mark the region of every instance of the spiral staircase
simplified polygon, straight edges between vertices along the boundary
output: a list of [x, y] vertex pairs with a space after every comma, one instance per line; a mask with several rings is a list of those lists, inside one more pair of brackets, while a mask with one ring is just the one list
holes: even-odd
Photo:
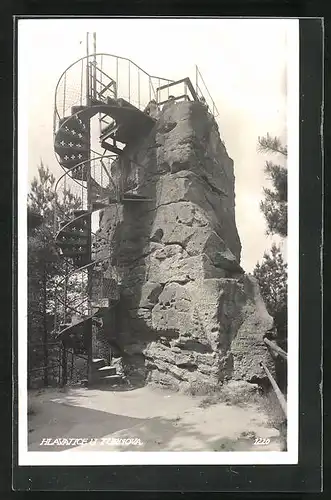
[[[68, 380], [67, 357], [68, 351], [87, 360], [88, 369], [84, 383], [89, 386], [105, 382], [109, 384], [119, 383], [121, 378], [108, 355], [97, 358], [93, 357], [92, 334], [94, 328], [102, 334], [102, 318], [118, 304], [120, 296], [120, 277], [116, 265], [109, 266], [108, 255], [98, 259], [93, 253], [93, 239], [96, 235], [92, 226], [93, 214], [113, 203], [117, 204], [148, 200], [132, 192], [121, 192], [120, 186], [115, 185], [111, 175], [111, 165], [125, 155], [124, 148], [144, 135], [154, 126], [155, 120], [143, 110], [155, 94], [151, 78], [148, 78], [148, 87], [145, 91], [145, 99], [140, 93], [138, 106], [119, 96], [117, 81], [108, 75], [104, 69], [105, 59], [113, 63], [114, 56], [118, 77], [118, 56], [92, 54], [81, 59], [72, 65], [62, 74], [56, 87], [54, 121], [54, 148], [57, 160], [64, 172], [56, 183], [56, 199], [63, 202], [57, 204], [55, 213], [56, 243], [62, 262], [62, 276], [55, 288], [55, 324], [56, 338], [62, 342], [62, 384], [66, 384]], [[76, 208], [69, 213], [64, 213], [64, 200], [69, 192], [75, 196]], [[98, 133], [92, 128], [94, 116], [98, 121]], [[93, 284], [97, 280], [97, 293], [93, 295]], [[134, 63], [125, 59], [129, 63], [128, 70]], [[104, 272], [105, 264], [108, 271], [107, 277]]]

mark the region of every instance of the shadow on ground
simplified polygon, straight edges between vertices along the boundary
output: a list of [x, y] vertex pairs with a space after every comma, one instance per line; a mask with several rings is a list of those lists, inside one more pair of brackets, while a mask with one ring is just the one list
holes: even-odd
[[[213, 451], [217, 452], [240, 451], [240, 452], [247, 451], [253, 452], [266, 451], [281, 451], [280, 444], [279, 435], [278, 431], [269, 433], [269, 445], [261, 447], [254, 445], [255, 439], [259, 434], [258, 428], [255, 432], [248, 433], [244, 431], [234, 432], [229, 437], [225, 437], [221, 429], [217, 433], [217, 429], [214, 429], [207, 425], [204, 427], [197, 423], [183, 421], [179, 418], [175, 419], [160, 418], [156, 417], [137, 425], [132, 429], [116, 432], [110, 437], [123, 439], [130, 438], [139, 438], [142, 444], [138, 448], [132, 445], [124, 446], [118, 446], [114, 445], [107, 447], [102, 446], [94, 449], [97, 451], [105, 450], [122, 451], [170, 451], [174, 452], [197, 451]], [[84, 447], [81, 451], [88, 451], [88, 447]]]
[[119, 415], [79, 406], [74, 406], [70, 405], [70, 397], [67, 403], [60, 403], [47, 401], [42, 403], [41, 407], [43, 411], [39, 411], [29, 419], [28, 448], [29, 451], [63, 451], [74, 446], [59, 446], [41, 445], [42, 440], [49, 438], [54, 441], [57, 438], [89, 439], [94, 438], [100, 438], [104, 436], [115, 432], [124, 428], [128, 428], [144, 421], [143, 419]]

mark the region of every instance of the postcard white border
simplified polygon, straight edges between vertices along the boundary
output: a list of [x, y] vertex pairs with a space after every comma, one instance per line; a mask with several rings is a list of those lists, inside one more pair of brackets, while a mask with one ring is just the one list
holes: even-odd
[[296, 464], [298, 460], [298, 401], [299, 381], [298, 376], [299, 346], [299, 174], [299, 19], [288, 19], [288, 33], [287, 40], [288, 54], [287, 77], [287, 100], [288, 163], [291, 167], [288, 171], [288, 191], [289, 195], [288, 208], [288, 327], [290, 334], [288, 340], [288, 361], [290, 368], [288, 384], [288, 450], [284, 452], [130, 452], [63, 452], [32, 452], [27, 449], [28, 428], [27, 423], [27, 249], [27, 216], [26, 205], [28, 186], [28, 115], [27, 106], [29, 97], [28, 80], [29, 67], [24, 44], [24, 28], [28, 20], [19, 20], [18, 26], [18, 185], [18, 359], [18, 464], [42, 466], [51, 465], [152, 465], [192, 465], [196, 464], [207, 465], [217, 464], [222, 465]]

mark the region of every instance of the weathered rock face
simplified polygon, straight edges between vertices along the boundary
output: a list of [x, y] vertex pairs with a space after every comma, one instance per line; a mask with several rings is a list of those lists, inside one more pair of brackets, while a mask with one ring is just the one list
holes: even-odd
[[240, 265], [241, 246], [235, 222], [235, 205], [233, 164], [219, 136], [216, 122], [203, 105], [196, 102], [174, 103], [163, 110], [151, 133], [140, 142], [125, 149], [125, 156], [113, 166], [112, 176], [123, 191], [130, 190], [145, 197], [150, 201], [132, 201], [107, 207], [100, 216], [99, 242], [97, 252], [99, 257], [110, 255], [110, 264], [121, 271], [121, 298], [118, 309], [116, 331], [109, 332], [123, 348], [128, 363], [147, 380], [182, 389], [192, 386], [216, 386], [226, 378], [249, 380], [254, 381], [265, 376], [259, 364], [262, 360], [272, 369], [271, 360], [263, 342], [263, 335], [272, 325], [272, 318], [268, 315], [255, 280], [244, 273]]

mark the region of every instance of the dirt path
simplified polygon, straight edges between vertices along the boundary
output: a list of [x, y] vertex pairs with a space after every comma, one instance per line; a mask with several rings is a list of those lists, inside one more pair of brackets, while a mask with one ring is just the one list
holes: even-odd
[[[148, 386], [130, 391], [95, 390], [79, 388], [73, 388], [66, 391], [46, 390], [30, 394], [30, 402], [35, 411], [29, 418], [28, 451], [191, 451], [281, 451], [281, 441], [278, 430], [268, 425], [268, 416], [255, 406], [248, 407], [229, 406], [224, 403], [217, 403], [206, 408], [200, 407], [202, 398], [189, 396], [158, 389]], [[87, 443], [80, 441], [58, 444], [54, 444], [55, 438], [86, 439]], [[270, 440], [269, 444], [258, 446], [254, 444], [256, 438], [264, 438]], [[49, 439], [48, 445], [40, 445], [43, 439]], [[92, 446], [90, 439], [96, 439]], [[119, 441], [119, 439], [132, 441]]]

